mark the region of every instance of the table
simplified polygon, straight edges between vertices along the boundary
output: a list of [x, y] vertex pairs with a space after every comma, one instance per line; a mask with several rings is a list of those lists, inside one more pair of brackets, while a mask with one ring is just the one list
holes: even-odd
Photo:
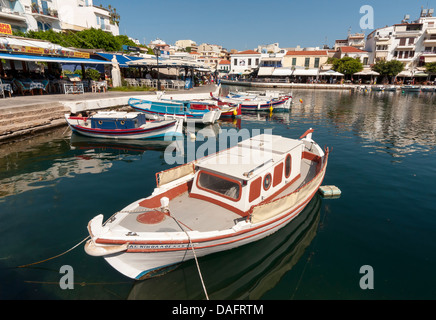
[[84, 88], [83, 83], [64, 83], [64, 93], [67, 94], [84, 94]]

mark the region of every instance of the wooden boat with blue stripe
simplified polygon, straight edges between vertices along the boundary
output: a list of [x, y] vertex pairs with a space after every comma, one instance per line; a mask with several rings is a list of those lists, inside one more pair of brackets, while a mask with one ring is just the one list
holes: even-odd
[[146, 120], [144, 113], [130, 112], [123, 112], [109, 111], [107, 112], [99, 112], [89, 117], [73, 116], [65, 113], [65, 118], [72, 131], [81, 135], [94, 138], [117, 139], [154, 139], [179, 137], [183, 137], [183, 121], [177, 119], [157, 121]]
[[113, 267], [126, 276], [135, 279], [144, 279], [182, 262], [197, 257], [235, 248], [264, 238], [287, 225], [303, 210], [317, 192], [325, 176], [329, 151], [321, 148], [312, 138], [312, 130], [308, 130], [298, 140], [280, 136], [263, 134], [242, 141], [233, 147], [186, 164], [156, 174], [157, 186], [150, 196], [136, 201], [116, 213], [104, 223], [102, 214], [95, 217], [88, 223], [88, 229], [91, 239], [85, 244], [85, 251], [90, 255], [103, 257]]
[[213, 110], [205, 109], [203, 110], [191, 109], [191, 101], [164, 101], [160, 100], [156, 101], [152, 100], [146, 100], [135, 98], [129, 98], [128, 104], [135, 110], [145, 113], [148, 119], [172, 119], [176, 118], [181, 119], [185, 122], [190, 122], [208, 124], [213, 124], [220, 118], [221, 112], [219, 109]]
[[242, 111], [278, 111], [289, 110], [292, 102], [292, 95], [285, 95], [273, 97], [264, 96], [256, 95], [230, 95], [226, 97], [218, 97], [211, 94], [211, 98], [222, 103], [226, 103], [230, 105], [235, 106], [239, 105]]

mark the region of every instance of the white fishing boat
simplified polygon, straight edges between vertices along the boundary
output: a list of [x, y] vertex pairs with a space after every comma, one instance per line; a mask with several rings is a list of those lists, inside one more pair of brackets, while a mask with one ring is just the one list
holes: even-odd
[[145, 115], [141, 113], [131, 112], [105, 111], [101, 111], [91, 116], [74, 116], [69, 114], [65, 114], [66, 121], [72, 131], [81, 135], [94, 138], [115, 139], [149, 139], [162, 138], [183, 137], [183, 121], [178, 119], [166, 120], [158, 121], [146, 120]]
[[244, 140], [233, 147], [172, 169], [161, 172], [156, 175], [157, 187], [149, 197], [137, 200], [112, 216], [104, 223], [102, 215], [95, 216], [87, 225], [90, 237], [85, 246], [85, 251], [91, 256], [101, 256], [114, 268], [129, 278], [142, 279], [152, 276], [169, 267], [190, 259], [234, 248], [262, 239], [287, 225], [302, 211], [316, 193], [325, 176], [329, 151], [321, 148], [312, 138], [313, 129], [309, 129], [298, 139], [291, 139], [280, 136], [263, 134]]

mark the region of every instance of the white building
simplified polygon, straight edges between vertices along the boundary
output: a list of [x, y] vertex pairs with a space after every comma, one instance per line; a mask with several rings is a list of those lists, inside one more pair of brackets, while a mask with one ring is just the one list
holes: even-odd
[[407, 14], [401, 23], [374, 30], [371, 34], [368, 35], [365, 49], [369, 52], [370, 63], [372, 64], [381, 60], [385, 60], [389, 61], [394, 59], [403, 62], [406, 70], [413, 70], [429, 62], [436, 62], [436, 17], [433, 16], [434, 9], [422, 9], [419, 18], [414, 21], [409, 21], [409, 17]]
[[262, 54], [253, 50], [247, 50], [245, 51], [238, 52], [230, 55], [231, 69], [230, 73], [235, 74], [239, 74], [241, 75], [250, 73], [259, 67], [260, 59]]
[[67, 30], [80, 31], [85, 29], [94, 28], [101, 29], [115, 35], [119, 35], [119, 28], [114, 18], [116, 14], [114, 9], [111, 10], [99, 7], [93, 5], [93, 0], [0, 0], [0, 23], [10, 24], [13, 30], [17, 30], [25, 32], [29, 30], [47, 30], [62, 31]]

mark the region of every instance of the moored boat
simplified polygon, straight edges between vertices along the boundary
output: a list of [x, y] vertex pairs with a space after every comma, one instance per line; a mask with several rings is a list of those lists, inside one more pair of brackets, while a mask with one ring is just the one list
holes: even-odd
[[253, 98], [237, 98], [217, 97], [211, 95], [213, 99], [222, 103], [227, 103], [231, 105], [240, 105], [242, 111], [260, 111], [289, 110], [292, 100], [291, 96], [282, 96], [278, 98], [272, 98], [256, 96]]
[[406, 85], [401, 87], [402, 92], [406, 93], [411, 92], [419, 92], [421, 91], [421, 87], [420, 86], [410, 85]]
[[261, 239], [273, 233], [292, 221], [304, 208], [316, 193], [324, 178], [326, 170], [329, 151], [321, 148], [312, 138], [313, 130], [309, 130], [298, 139], [292, 139], [279, 136], [263, 134], [247, 139], [228, 149], [172, 169], [161, 172], [156, 175], [157, 187], [150, 196], [136, 201], [115, 214], [104, 223], [102, 214], [95, 217], [87, 224], [91, 239], [85, 244], [85, 251], [91, 256], [101, 256], [113, 267], [126, 276], [136, 279], [146, 278], [169, 266], [197, 257], [238, 247]]
[[221, 112], [219, 109], [213, 110], [205, 109], [201, 110], [197, 109], [191, 109], [191, 101], [178, 101], [160, 100], [156, 101], [150, 100], [146, 100], [135, 98], [130, 98], [128, 102], [129, 106], [138, 111], [144, 113], [148, 119], [176, 119], [174, 118], [182, 119], [186, 122], [190, 122], [208, 124], [214, 123], [221, 117]]
[[421, 89], [422, 92], [431, 92], [431, 93], [435, 92], [435, 87], [433, 86], [422, 86]]
[[99, 112], [91, 116], [73, 116], [69, 114], [65, 114], [65, 118], [69, 126], [73, 132], [89, 137], [109, 139], [147, 139], [180, 137], [183, 136], [183, 121], [176, 119], [170, 120], [154, 121], [146, 120], [144, 113], [128, 112], [106, 111], [108, 112]]

